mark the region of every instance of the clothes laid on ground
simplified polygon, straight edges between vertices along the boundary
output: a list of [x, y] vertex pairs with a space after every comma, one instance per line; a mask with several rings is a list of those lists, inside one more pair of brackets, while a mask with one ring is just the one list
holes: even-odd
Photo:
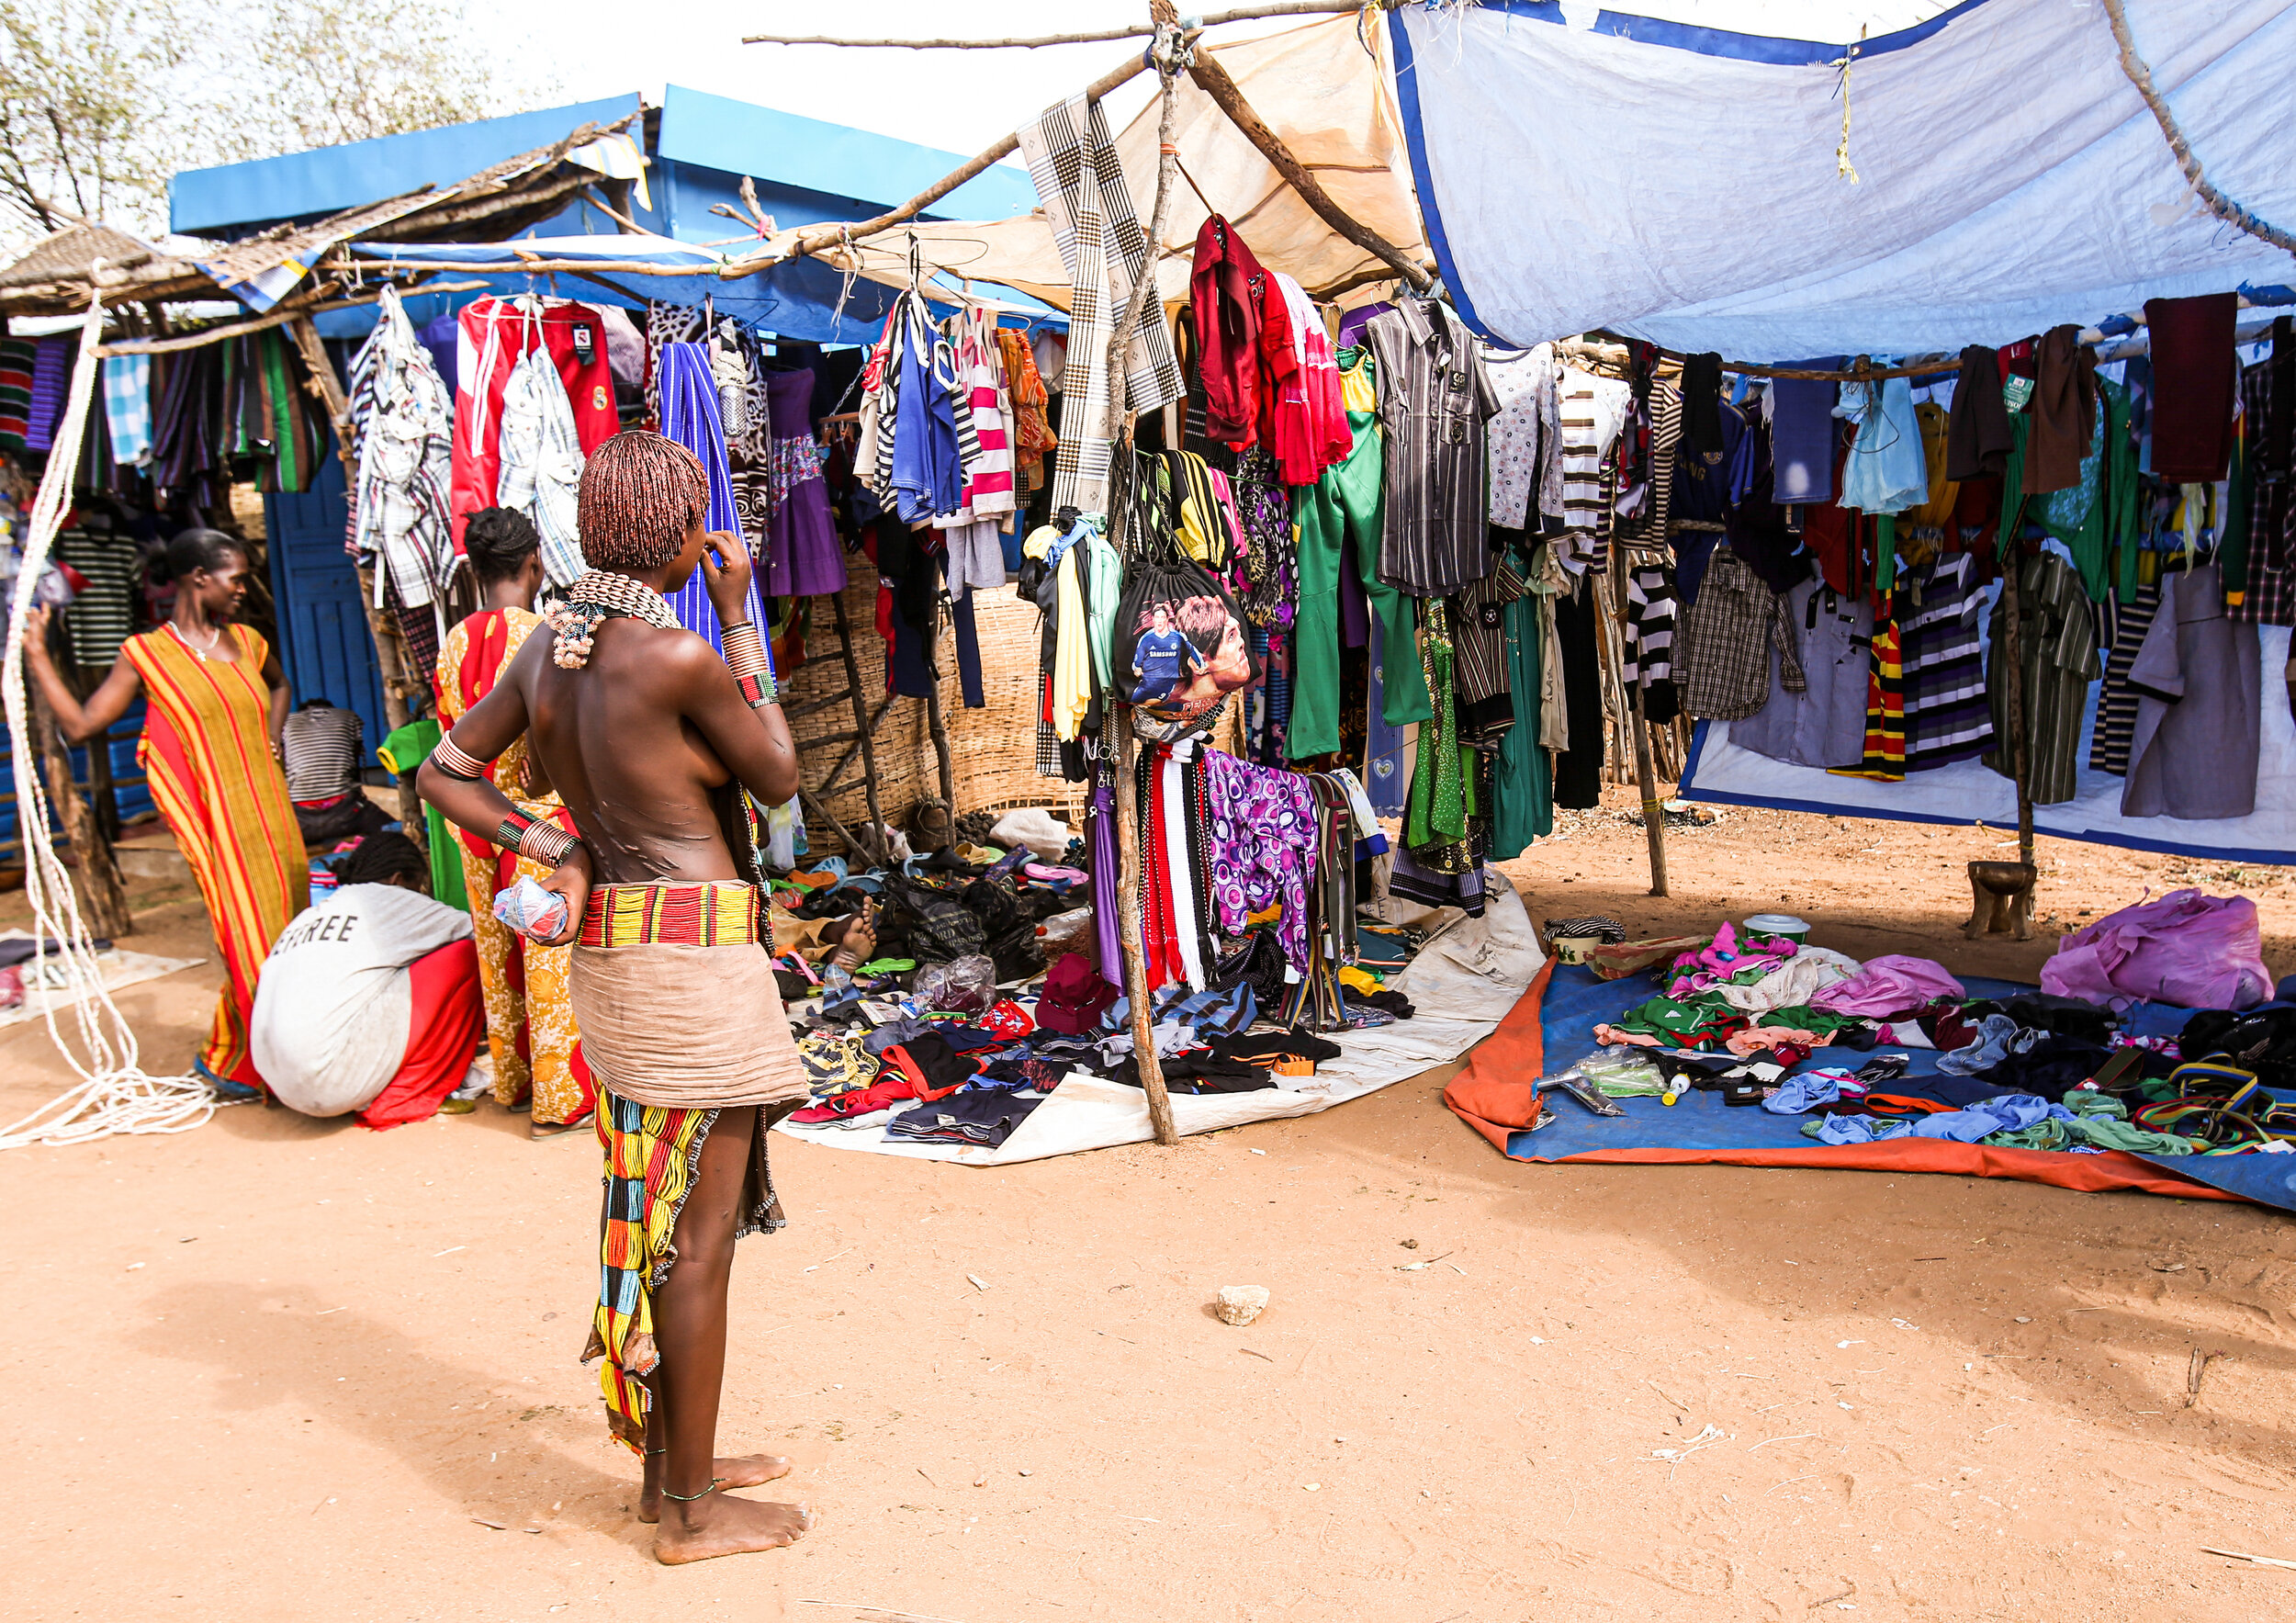
[[387, 1127], [423, 1120], [463, 1081], [487, 1025], [469, 919], [460, 910], [390, 885], [344, 885], [297, 916], [278, 935], [264, 964], [250, 1017], [250, 1044], [255, 1065], [278, 1100], [308, 1115], [328, 1117], [355, 1112], [367, 1126]]

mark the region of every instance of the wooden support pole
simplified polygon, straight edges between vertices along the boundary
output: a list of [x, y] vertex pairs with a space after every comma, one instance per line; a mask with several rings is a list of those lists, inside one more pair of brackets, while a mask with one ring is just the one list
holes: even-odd
[[1246, 102], [1239, 86], [1209, 51], [1199, 51], [1189, 67], [1190, 75], [1318, 216], [1338, 234], [1390, 265], [1413, 289], [1425, 290], [1434, 279], [1424, 266], [1340, 209], [1314, 177]]
[[[309, 386], [326, 407], [333, 426], [338, 452], [345, 469], [346, 500], [355, 507], [359, 470], [353, 446], [353, 427], [348, 400], [313, 322], [305, 314], [287, 323], [309, 372]], [[409, 696], [412, 693], [404, 643], [395, 626], [386, 626], [377, 604], [374, 569], [361, 565], [355, 569], [362, 605], [376, 650], [384, 697], [387, 726], [393, 731], [413, 719]], [[399, 780], [398, 790], [401, 824], [406, 836], [427, 851], [426, 826], [422, 804], [411, 773]]]
[[[73, 777], [68, 747], [38, 683], [27, 680], [26, 689], [30, 707], [30, 724], [38, 737], [50, 798], [76, 861], [94, 935], [116, 939], [131, 933], [134, 928], [123, 881], [110, 843], [104, 836], [86, 800], [81, 795]], [[109, 738], [100, 735], [86, 742], [91, 754], [109, 749]], [[22, 824], [33, 813], [29, 806], [18, 806], [20, 837], [26, 835]]]
[[2011, 762], [2018, 806], [2019, 861], [2029, 868], [2032, 866], [2034, 847], [2029, 732], [2024, 703], [2024, 673], [2020, 659], [2021, 618], [2021, 559], [2017, 543], [2012, 538], [2009, 556], [2003, 559], [2004, 649], [2009, 670], [2007, 707]]
[[[1135, 1056], [1156, 1143], [1169, 1146], [1179, 1142], [1168, 1092], [1154, 1045], [1152, 996], [1147, 982], [1140, 912], [1142, 832], [1135, 741], [1130, 704], [1112, 698], [1107, 708], [1106, 728], [1116, 738], [1116, 794], [1120, 858], [1119, 927]], [[1148, 237], [1150, 260], [1132, 289], [1110, 342], [1107, 362], [1112, 392], [1120, 397], [1127, 386], [1131, 344], [1154, 288], [1156, 246], [1166, 220], [1176, 154], [1172, 143], [1176, 63], [1160, 65], [1162, 111], [1157, 186]], [[1109, 544], [1121, 553], [1131, 475], [1131, 424], [1137, 413], [1124, 401], [1124, 429], [1115, 461], [1114, 499], [1108, 517]], [[1165, 52], [1183, 49], [1171, 28], [1169, 0], [1151, 0], [1160, 28], [1156, 45]]]
[[1628, 689], [1631, 709], [1631, 727], [1636, 752], [1636, 767], [1645, 824], [1651, 878], [1649, 895], [1657, 898], [1669, 896], [1664, 835], [1664, 809], [1657, 795], [1651, 745], [1640, 686], [1638, 682]]

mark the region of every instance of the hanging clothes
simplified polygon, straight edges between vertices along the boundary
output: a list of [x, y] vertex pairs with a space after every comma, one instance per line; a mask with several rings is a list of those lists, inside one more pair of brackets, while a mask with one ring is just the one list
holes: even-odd
[[1151, 274], [1145, 240], [1099, 100], [1075, 95], [1021, 126], [1017, 138], [1072, 283], [1064, 421], [1054, 481], [1053, 504], [1105, 515], [1111, 498], [1109, 479], [1121, 410], [1147, 413], [1183, 398], [1187, 390], [1172, 348], [1170, 329], [1155, 309], [1137, 325], [1120, 397], [1108, 371], [1108, 348], [1137, 280]]
[[[1793, 639], [1783, 615], [1779, 597], [1734, 550], [1717, 550], [1708, 568], [1695, 602], [1683, 614], [1676, 639], [1673, 672], [1683, 709], [1694, 717], [1735, 721], [1752, 715], [1763, 705], [1771, 692], [1768, 648], [1793, 649]], [[1577, 738], [1577, 716], [1574, 708], [1571, 733]]]
[[1049, 395], [1025, 332], [1001, 327], [995, 332], [1011, 406], [1017, 496], [1030, 494], [1043, 488], [1046, 481], [1044, 464], [1046, 454], [1057, 450], [1058, 441], [1047, 416]]
[[1300, 970], [1309, 966], [1311, 921], [1308, 896], [1316, 877], [1319, 817], [1312, 778], [1298, 772], [1256, 767], [1218, 750], [1205, 750], [1200, 759], [1205, 819], [1203, 847], [1214, 925], [1226, 936], [1242, 936], [1254, 917], [1277, 907], [1276, 933], [1288, 962]]
[[1872, 608], [1864, 599], [1843, 599], [1819, 580], [1805, 580], [1785, 594], [1780, 603], [1783, 639], [1769, 648], [1769, 696], [1758, 713], [1730, 724], [1728, 741], [1774, 760], [1825, 770], [1853, 765], [1863, 760], [1870, 686]]
[[1856, 766], [1829, 769], [1837, 774], [1888, 782], [1902, 781], [1906, 771], [1906, 721], [1898, 627], [1894, 617], [1877, 620], [1872, 641], [1872, 656], [1868, 675], [1867, 716], [1862, 759]]
[[[663, 347], [658, 360], [661, 433], [693, 452], [703, 466], [709, 495], [703, 523], [710, 531], [729, 533], [747, 549], [731, 484], [716, 383], [705, 344], [674, 343]], [[722, 652], [722, 629], [699, 568], [684, 586], [667, 598], [681, 625], [699, 634]], [[758, 584], [753, 576], [748, 604], [750, 620], [761, 626], [765, 622]]]
[[[1623, 427], [1631, 406], [1631, 388], [1625, 380], [1604, 378], [1565, 366], [1558, 380], [1559, 450], [1556, 461], [1561, 482], [1560, 527], [1572, 539], [1558, 555], [1568, 569], [1604, 568], [1608, 555], [1601, 541], [1607, 529], [1607, 502], [1602, 476], [1603, 464]], [[1678, 472], [1690, 458], [1689, 454], [1678, 452]], [[1680, 492], [1675, 501], [1676, 523], [1681, 519]]]
[[2126, 776], [2140, 696], [2128, 679], [2163, 599], [2160, 582], [2141, 585], [2133, 598], [2116, 603], [2112, 639], [2099, 695], [2088, 764], [2091, 771]]
[[1527, 350], [1510, 351], [1485, 344], [1481, 354], [1497, 407], [1487, 426], [1489, 503], [1487, 513], [1490, 523], [1515, 530], [1538, 530], [1535, 514], [1548, 460], [1559, 452], [1558, 369], [1551, 344], [1542, 344]]
[[1255, 443], [1260, 414], [1259, 390], [1261, 327], [1267, 274], [1225, 218], [1211, 213], [1199, 228], [1190, 279], [1191, 313], [1204, 406], [1203, 435], [1240, 450]]
[[2296, 625], [2296, 333], [2288, 316], [2275, 319], [2271, 349], [2266, 359], [2244, 370], [2243, 456], [2248, 499], [2245, 527], [2238, 536], [2228, 535], [2223, 551], [2229, 615], [2235, 620], [2282, 626]]
[[2260, 742], [2262, 685], [2259, 637], [2256, 625], [2226, 618], [2217, 567], [2212, 562], [2167, 578], [2161, 586], [2161, 606], [2129, 671], [2129, 682], [2140, 696], [2121, 809], [2123, 816], [2213, 819], [2247, 817], [2256, 809]]
[[1541, 626], [1545, 616], [1540, 599], [1528, 591], [1504, 606], [1504, 653], [1514, 722], [1501, 739], [1493, 774], [1491, 859], [1503, 862], [1518, 855], [1536, 840], [1553, 832], [1552, 764], [1540, 730], [1545, 659]]
[[[1378, 560], [1387, 530], [1384, 520], [1386, 454], [1379, 412], [1373, 358], [1368, 349], [1346, 352], [1342, 378], [1354, 443], [1348, 457], [1295, 493], [1298, 581], [1296, 615], [1290, 638], [1292, 691], [1285, 743], [1286, 758], [1297, 761], [1328, 753], [1340, 748], [1340, 659], [1339, 597], [1343, 570], [1356, 569], [1383, 630], [1381, 664], [1389, 678], [1382, 715], [1390, 725], [1401, 726], [1428, 719], [1428, 701], [1415, 647], [1416, 611], [1413, 600], [1379, 579]], [[1356, 558], [1345, 557], [1351, 540]]]
[[513, 366], [502, 389], [498, 504], [526, 514], [537, 531], [546, 578], [556, 586], [568, 586], [586, 570], [578, 528], [578, 490], [585, 456], [562, 378], [546, 344], [536, 341]]
[[2239, 368], [2235, 345], [2238, 294], [2222, 293], [2185, 299], [2147, 300], [2145, 310], [2153, 381], [2152, 456], [2150, 469], [2165, 484], [2212, 483], [2227, 477], [2234, 437], [2234, 416], [2239, 390]]
[[1840, 414], [1859, 425], [1844, 469], [1840, 505], [1874, 513], [1894, 514], [1924, 502], [1929, 494], [1923, 443], [1909, 381], [1902, 377], [1869, 381], [1852, 380], [1842, 384]]
[[419, 610], [442, 602], [458, 560], [448, 521], [455, 403], [428, 351], [419, 343], [395, 288], [385, 287], [377, 305], [377, 324], [351, 364], [349, 401], [357, 480], [352, 516], [352, 547], [364, 561], [382, 560], [376, 573], [378, 607], [387, 582], [402, 607]]
[[[1814, 503], [1833, 501], [1837, 434], [1835, 409], [1840, 387], [1834, 381], [1780, 378], [1772, 380], [1769, 392], [1775, 499], [1780, 503]], [[1840, 357], [1825, 357], [1804, 364], [1804, 370], [1838, 370]]]
[[1947, 475], [1957, 482], [2003, 474], [2013, 445], [2010, 422], [2004, 399], [1998, 351], [1985, 345], [1970, 345], [1961, 353], [1961, 370], [1954, 384], [1948, 433]]
[[[1568, 745], [1554, 761], [1554, 805], [1564, 808], [1585, 809], [1600, 805], [1605, 743], [1603, 684], [1593, 590], [1581, 581], [1576, 589], [1553, 598], [1554, 623], [1564, 679]], [[1427, 747], [1423, 732], [1421, 749]], [[1548, 748], [1559, 748], [1550, 738]]]
[[1384, 446], [1384, 517], [1377, 580], [1419, 597], [1441, 597], [1490, 572], [1484, 489], [1485, 423], [1497, 406], [1473, 336], [1449, 305], [1408, 298], [1398, 309], [1371, 321], [1367, 332], [1379, 376], [1379, 414]]
[[[763, 592], [773, 597], [813, 597], [841, 592], [848, 581], [844, 550], [837, 527], [823, 471], [823, 456], [814, 433], [811, 403], [817, 378], [811, 368], [766, 375], [763, 390], [771, 502], [763, 547]], [[1002, 584], [1001, 556], [997, 584]]]
[[1454, 653], [1446, 603], [1430, 602], [1420, 638], [1421, 661], [1435, 716], [1422, 727], [1404, 825], [1404, 845], [1434, 866], [1456, 873], [1457, 864], [1427, 858], [1428, 849], [1461, 845], [1468, 836], [1468, 788], [1456, 727]]
[[[2077, 794], [2077, 761], [2088, 684], [2101, 676], [2093, 614], [2074, 568], [2056, 553], [2043, 552], [2024, 560], [2020, 578], [2020, 611], [2017, 628], [2019, 677], [2030, 767], [2029, 796], [2035, 805], [2061, 804]], [[1986, 683], [1996, 746], [1982, 757], [1986, 765], [2006, 778], [2016, 776], [2007, 711], [2010, 662], [2005, 658], [2009, 596], [2005, 591], [1993, 610], [1987, 637], [1994, 655], [1988, 665]]]
[[545, 347], [560, 374], [584, 456], [620, 428], [605, 333], [598, 313], [589, 306], [525, 295], [514, 299], [482, 298], [458, 313], [450, 513], [456, 548], [468, 513], [499, 503], [503, 395], [515, 366], [536, 343]]
[[1908, 607], [1900, 616], [1906, 772], [1927, 771], [1980, 755], [1992, 745], [1993, 732], [1986, 701], [1979, 618], [1982, 601], [1974, 557], [1964, 552], [1941, 557], [1913, 576]]
[[2098, 414], [2095, 352], [2080, 344], [2077, 326], [2065, 323], [2043, 335], [2036, 349], [2036, 382], [2027, 412], [2030, 423], [2024, 452], [2022, 492], [2029, 496], [2064, 490], [2079, 482], [2082, 460], [2091, 448]]
[[2091, 601], [2101, 602], [2111, 594], [2111, 548], [2120, 546], [2128, 585], [2134, 586], [2138, 485], [2135, 443], [2129, 432], [2130, 396], [2124, 387], [2108, 380], [2098, 380], [2099, 408], [2094, 411], [2091, 436], [2073, 483], [2027, 502], [2026, 517], [2066, 545]]

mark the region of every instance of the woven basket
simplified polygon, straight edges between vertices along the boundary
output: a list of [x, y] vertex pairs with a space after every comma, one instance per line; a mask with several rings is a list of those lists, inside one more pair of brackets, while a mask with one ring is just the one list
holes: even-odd
[[[1038, 610], [1008, 587], [974, 593], [985, 707], [963, 707], [952, 632], [944, 630], [936, 653], [941, 669], [940, 700], [951, 748], [956, 814], [1047, 806], [1081, 830], [1082, 786], [1036, 775], [1035, 739], [1041, 637]], [[918, 801], [941, 795], [938, 759], [929, 738], [927, 704], [919, 698], [896, 697], [872, 736], [880, 810], [886, 821], [904, 828]], [[873, 716], [887, 697], [887, 647], [876, 629], [876, 575], [857, 559], [852, 579], [843, 595], [865, 703]], [[846, 679], [832, 611], [816, 601], [807, 630], [806, 660], [787, 683], [792, 709], [838, 692]], [[838, 703], [801, 717], [792, 727], [806, 787], [817, 790], [852, 744], [822, 741], [854, 729], [851, 707]], [[827, 806], [850, 828], [864, 825], [869, 812], [857, 760]], [[808, 848], [817, 853], [842, 851], [845, 844], [825, 819], [808, 819]]]

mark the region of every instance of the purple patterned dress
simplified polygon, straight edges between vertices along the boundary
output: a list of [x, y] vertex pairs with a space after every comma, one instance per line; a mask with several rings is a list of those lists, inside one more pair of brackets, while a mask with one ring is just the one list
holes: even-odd
[[1232, 937], [1244, 933], [1249, 915], [1282, 904], [1276, 932], [1288, 960], [1297, 968], [1308, 964], [1310, 949], [1309, 892], [1318, 849], [1318, 811], [1312, 786], [1304, 774], [1257, 767], [1221, 751], [1207, 750], [1200, 760], [1207, 816], [1204, 847], [1216, 922], [1221, 932]]
[[772, 596], [816, 596], [840, 592], [847, 583], [844, 552], [838, 535], [809, 416], [816, 375], [809, 368], [769, 376], [771, 517], [767, 534], [764, 592]]

